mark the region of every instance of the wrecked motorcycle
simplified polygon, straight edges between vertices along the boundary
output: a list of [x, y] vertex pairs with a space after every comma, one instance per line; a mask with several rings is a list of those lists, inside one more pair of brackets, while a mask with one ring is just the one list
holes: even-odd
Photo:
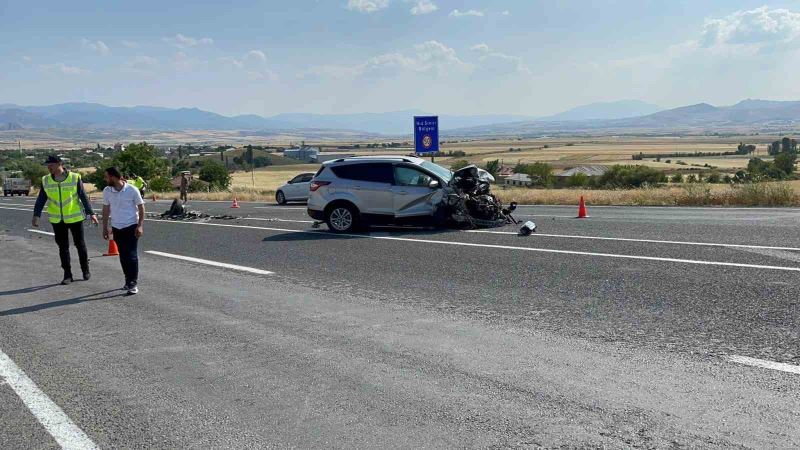
[[516, 203], [512, 202], [506, 208], [502, 203], [490, 190], [490, 183], [495, 180], [488, 172], [473, 165], [469, 165], [454, 172], [451, 181], [444, 189], [444, 194], [441, 201], [437, 206], [436, 214], [445, 225], [460, 228], [484, 228], [499, 227], [508, 224], [518, 224], [517, 220], [511, 214], [516, 208]]

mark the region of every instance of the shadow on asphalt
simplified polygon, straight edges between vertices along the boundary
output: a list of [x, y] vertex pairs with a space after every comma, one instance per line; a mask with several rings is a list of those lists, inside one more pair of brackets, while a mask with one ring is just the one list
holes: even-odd
[[12, 290], [4, 291], [0, 291], [0, 297], [5, 296], [23, 294], [35, 292], [60, 285], [59, 283], [51, 284], [31, 287]]
[[[0, 311], [0, 316], [7, 316], [39, 311], [40, 310], [75, 304], [91, 301], [104, 300], [119, 297], [127, 297], [126, 293], [122, 292], [118, 289], [114, 289], [106, 291], [85, 295], [77, 297], [40, 304]], [[113, 291], [118, 293], [114, 295], [103, 295], [112, 293]]]

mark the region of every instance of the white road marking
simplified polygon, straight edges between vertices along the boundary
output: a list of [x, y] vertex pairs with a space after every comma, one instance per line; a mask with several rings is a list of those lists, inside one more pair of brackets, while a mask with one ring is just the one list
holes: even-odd
[[[800, 251], [800, 248], [791, 247], [769, 246], [738, 244], [715, 243], [682, 241], [658, 240], [646, 239], [624, 238], [607, 237], [572, 235], [547, 234], [541, 233], [534, 233], [529, 236], [536, 236], [562, 238], [577, 239], [600, 240], [652, 243], [700, 246], [708, 246], [757, 249], [777, 250], [796, 251]], [[516, 232], [492, 231], [488, 230], [464, 230], [464, 232], [473, 233], [497, 234], [506, 235], [519, 235]]]
[[63, 449], [98, 449], [95, 444], [63, 411], [60, 407], [56, 404], [44, 393], [36, 385], [4, 352], [0, 349], [0, 378], [4, 379], [47, 431]]
[[21, 203], [23, 204], [17, 203], [8, 203], [4, 202], [1, 204], [11, 206], [21, 206], [32, 207], [36, 205], [32, 203], [30, 204]]
[[298, 207], [291, 207], [279, 206], [275, 205], [277, 206], [257, 206], [253, 208], [256, 209], [275, 209], [294, 210], [305, 210], [308, 208]]
[[35, 233], [43, 234], [51, 236], [54, 236], [54, 233], [40, 230], [32, 229], [27, 229], [27, 231]]
[[10, 207], [0, 206], [0, 209], [15, 210], [21, 211], [32, 212], [33, 210], [32, 208], [28, 208], [24, 209], [22, 208]]
[[264, 270], [250, 267], [231, 264], [219, 262], [203, 259], [180, 255], [173, 254], [157, 251], [145, 251], [145, 253], [176, 259], [197, 263], [225, 268], [235, 270], [247, 272], [262, 275], [270, 275], [275, 273]]
[[256, 220], [260, 221], [279, 222], [284, 222], [305, 223], [314, 223], [314, 221], [312, 220], [293, 220], [289, 219], [271, 218], [262, 218], [246, 217], [241, 219], [246, 220]]
[[[601, 253], [513, 246], [503, 245], [473, 243], [424, 239], [418, 239], [388, 236], [379, 236], [348, 234], [330, 234], [331, 237], [339, 236], [411, 242], [433, 244], [498, 249], [520, 251], [587, 256], [666, 262], [701, 265], [748, 268], [800, 272], [800, 267], [775, 266], [701, 260], [695, 260], [619, 254]], [[150, 221], [180, 224], [198, 225], [250, 229], [287, 232], [294, 233], [325, 233], [324, 231], [298, 230], [276, 228], [201, 222], [184, 222], [149, 219]]]
[[731, 362], [742, 364], [755, 367], [759, 367], [774, 370], [796, 374], [800, 375], [800, 366], [760, 359], [736, 355], [729, 355], [724, 358]]

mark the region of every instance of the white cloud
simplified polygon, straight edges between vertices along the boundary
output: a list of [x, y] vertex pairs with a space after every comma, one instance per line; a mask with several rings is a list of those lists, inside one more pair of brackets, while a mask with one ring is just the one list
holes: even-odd
[[101, 55], [106, 56], [110, 54], [110, 49], [104, 42], [99, 40], [97, 41], [91, 41], [85, 38], [81, 40], [83, 49], [88, 49]]
[[358, 12], [363, 13], [372, 13], [388, 7], [389, 1], [387, 0], [348, 0], [347, 9]]
[[154, 75], [156, 70], [159, 66], [159, 62], [156, 58], [148, 56], [137, 56], [132, 59], [124, 63], [122, 67], [124, 71], [130, 72], [142, 75]]
[[175, 55], [173, 61], [173, 66], [175, 70], [182, 72], [186, 72], [190, 71], [195, 70], [202, 66], [207, 66], [208, 61], [188, 56], [185, 52], [181, 51], [177, 51]]
[[179, 33], [174, 36], [175, 37], [164, 38], [165, 41], [179, 48], [183, 48], [200, 46], [207, 45], [213, 45], [213, 39], [209, 38], [194, 38], [183, 35]]
[[132, 49], [136, 49], [140, 47], [139, 43], [134, 41], [127, 40], [123, 40], [119, 42], [124, 47]]
[[266, 54], [260, 50], [250, 50], [240, 58], [230, 57], [221, 58], [220, 61], [226, 64], [229, 64], [235, 68], [245, 73], [250, 80], [277, 80], [278, 76], [268, 67]]
[[414, 46], [414, 54], [408, 55], [398, 52], [382, 54], [368, 59], [363, 63], [349, 66], [329, 65], [315, 66], [299, 74], [297, 78], [306, 78], [310, 76], [349, 79], [361, 76], [370, 77], [390, 77], [405, 73], [415, 73], [441, 75], [447, 73], [468, 73], [473, 69], [472, 65], [464, 62], [457, 55], [455, 50], [435, 40], [431, 40]]
[[22, 59], [23, 63], [28, 64], [30, 64], [32, 62], [32, 58], [28, 56], [23, 56]]
[[718, 19], [706, 19], [699, 42], [700, 46], [707, 48], [727, 46], [749, 46], [761, 49], [768, 47], [783, 47], [794, 46], [800, 42], [800, 14], [784, 9], [770, 9], [767, 5], [762, 7], [746, 11], [738, 11], [724, 18]]
[[469, 50], [482, 54], [478, 59], [481, 69], [496, 74], [522, 73], [527, 74], [532, 74], [531, 70], [525, 65], [522, 58], [505, 54], [500, 52], [492, 51], [486, 43], [481, 43], [471, 46]]
[[56, 63], [54, 64], [45, 64], [39, 65], [39, 69], [49, 72], [58, 73], [68, 75], [86, 75], [91, 72], [88, 70], [73, 66], [68, 65], [63, 63]]
[[477, 17], [484, 17], [484, 12], [472, 9], [463, 12], [457, 9], [452, 10], [449, 15], [451, 17], [466, 17], [470, 16]]
[[411, 8], [410, 13], [413, 15], [422, 15], [431, 13], [438, 10], [438, 6], [429, 0], [418, 0], [415, 5]]
[[506, 16], [510, 16], [510, 12], [509, 10], [505, 10], [503, 11], [502, 11], [501, 15]]
[[470, 47], [470, 50], [473, 51], [484, 53], [488, 53], [490, 49], [489, 48], [487, 44], [483, 43], [479, 43]]

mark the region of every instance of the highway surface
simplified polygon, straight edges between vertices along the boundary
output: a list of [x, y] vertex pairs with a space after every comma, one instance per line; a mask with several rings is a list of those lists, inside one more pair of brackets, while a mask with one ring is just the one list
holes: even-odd
[[[0, 418], [0, 448], [142, 448], [263, 448], [620, 447], [790, 448], [800, 444], [800, 209], [589, 207], [590, 219], [575, 220], [576, 207], [521, 206], [516, 217], [537, 222], [538, 234], [519, 238], [514, 227], [473, 231], [380, 228], [344, 237], [313, 228], [303, 205], [276, 206], [256, 203], [190, 202], [190, 209], [238, 218], [199, 222], [147, 221], [140, 245], [140, 295], [124, 297], [118, 259], [99, 256], [107, 249], [98, 229], [86, 226], [94, 278], [63, 287], [56, 249], [46, 219], [40, 229], [30, 228], [32, 198], [0, 198]], [[148, 212], [164, 212], [168, 201], [147, 202]]]

